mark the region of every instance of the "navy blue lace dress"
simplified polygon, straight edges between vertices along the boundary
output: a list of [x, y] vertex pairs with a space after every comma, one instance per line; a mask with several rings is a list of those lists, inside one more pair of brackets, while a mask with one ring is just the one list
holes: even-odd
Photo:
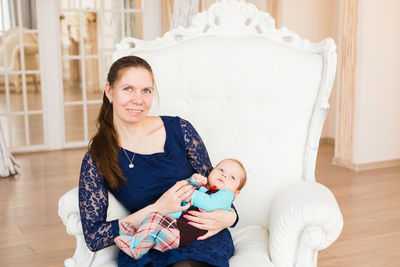
[[[147, 155], [137, 153], [134, 158], [135, 167], [130, 170], [128, 158], [121, 149], [119, 156], [119, 164], [123, 173], [128, 179], [127, 184], [121, 187], [119, 191], [112, 191], [115, 197], [129, 210], [133, 213], [156, 201], [160, 196], [178, 181], [189, 177], [196, 172], [207, 176], [212, 169], [209, 157], [205, 147], [199, 135], [189, 122], [178, 117], [161, 116], [166, 132], [166, 139], [164, 147], [164, 152]], [[87, 245], [93, 252], [114, 244], [113, 239], [119, 235], [118, 220], [106, 222], [106, 217], [108, 205], [107, 186], [99, 174], [96, 165], [87, 151], [82, 163], [79, 185], [79, 203], [84, 235]], [[118, 261], [118, 266], [146, 266], [163, 267], [181, 260], [191, 259], [205, 262], [217, 266], [229, 266], [228, 260], [233, 254], [234, 248], [231, 236], [228, 230], [224, 229], [216, 235], [201, 241], [196, 241], [183, 248], [172, 249], [163, 253], [152, 249], [139, 260], [135, 260], [120, 251]], [[133, 152], [127, 151], [129, 158], [133, 157]]]

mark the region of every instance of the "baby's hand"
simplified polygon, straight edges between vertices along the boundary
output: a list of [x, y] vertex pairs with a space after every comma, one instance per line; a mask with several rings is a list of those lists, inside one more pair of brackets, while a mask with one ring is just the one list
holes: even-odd
[[200, 174], [197, 173], [192, 176], [194, 177], [196, 182], [199, 186], [207, 184], [207, 177], [203, 176]]

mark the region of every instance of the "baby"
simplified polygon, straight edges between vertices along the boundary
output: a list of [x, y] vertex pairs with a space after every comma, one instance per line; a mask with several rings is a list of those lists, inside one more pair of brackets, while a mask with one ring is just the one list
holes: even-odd
[[[157, 212], [153, 212], [147, 215], [137, 231], [129, 224], [122, 222], [120, 226], [120, 235], [114, 239], [117, 246], [128, 255], [136, 259], [141, 258], [146, 252], [152, 248], [163, 252], [169, 249], [180, 247], [184, 247], [206, 233], [207, 231], [195, 227], [189, 224], [186, 216], [190, 211], [202, 209], [208, 211], [219, 209], [230, 210], [232, 202], [246, 183], [246, 172], [242, 164], [237, 159], [224, 159], [213, 169], [207, 178], [199, 174], [195, 174], [190, 178], [187, 179], [196, 189], [187, 201], [192, 205], [188, 210], [167, 215]], [[208, 186], [204, 185], [208, 182]]]

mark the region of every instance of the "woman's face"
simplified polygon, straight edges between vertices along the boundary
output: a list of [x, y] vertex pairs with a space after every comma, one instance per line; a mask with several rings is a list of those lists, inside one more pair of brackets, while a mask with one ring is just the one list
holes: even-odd
[[130, 67], [125, 69], [120, 70], [119, 76], [112, 87], [107, 82], [106, 87], [106, 94], [109, 100], [113, 103], [114, 123], [135, 123], [140, 121], [145, 117], [146, 117], [152, 105], [154, 91], [152, 74], [144, 68], [140, 67]]

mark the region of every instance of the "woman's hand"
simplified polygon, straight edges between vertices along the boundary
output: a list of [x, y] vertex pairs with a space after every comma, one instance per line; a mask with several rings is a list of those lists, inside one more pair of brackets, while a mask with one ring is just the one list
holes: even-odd
[[130, 224], [137, 229], [141, 224], [146, 215], [150, 214], [149, 213], [158, 211], [164, 214], [172, 213], [173, 212], [186, 210], [190, 205], [190, 203], [184, 206], [181, 206], [181, 202], [192, 194], [195, 188], [189, 184], [186, 180], [183, 180], [178, 182], [167, 191], [153, 204], [149, 205], [138, 211], [125, 217], [120, 219], [119, 222], [126, 222]]
[[179, 181], [161, 196], [154, 204], [155, 210], [160, 212], [164, 214], [180, 211], [186, 210], [190, 207], [190, 203], [184, 206], [180, 204], [194, 192], [195, 188], [189, 184], [186, 180]]
[[187, 212], [191, 215], [187, 215], [186, 217], [190, 222], [188, 223], [200, 229], [209, 231], [204, 235], [199, 237], [198, 240], [203, 240], [212, 236], [218, 233], [222, 230], [226, 228], [231, 226], [236, 220], [237, 216], [234, 210], [233, 211], [232, 207], [230, 211], [224, 210], [216, 210], [207, 212], [201, 209], [199, 212], [195, 211], [191, 211]]

